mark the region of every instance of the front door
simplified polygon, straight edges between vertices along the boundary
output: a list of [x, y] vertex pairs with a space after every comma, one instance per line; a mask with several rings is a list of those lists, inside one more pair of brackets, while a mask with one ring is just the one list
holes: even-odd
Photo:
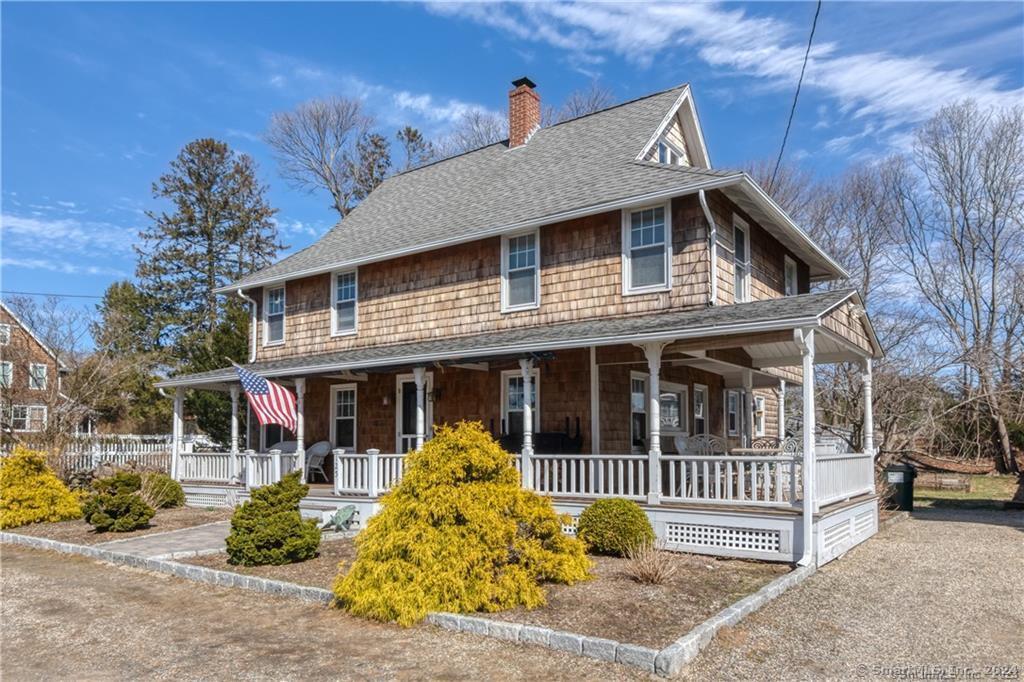
[[[417, 408], [416, 385], [412, 374], [397, 376], [396, 405], [396, 441], [397, 453], [403, 454], [415, 449], [416, 443], [416, 424]], [[432, 374], [428, 373], [425, 380], [425, 421], [426, 439], [430, 438], [432, 434], [432, 393], [433, 387]]]

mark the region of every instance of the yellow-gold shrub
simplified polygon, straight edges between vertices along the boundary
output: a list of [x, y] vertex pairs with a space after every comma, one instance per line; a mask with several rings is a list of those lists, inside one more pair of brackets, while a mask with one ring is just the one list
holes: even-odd
[[55, 522], [81, 518], [82, 512], [78, 498], [66, 487], [48, 466], [44, 454], [17, 446], [11, 455], [0, 459], [0, 528], [10, 528], [38, 522]]
[[522, 488], [511, 455], [502, 449], [478, 422], [441, 427], [421, 451], [408, 454], [405, 475], [399, 485], [382, 499], [382, 508], [356, 540], [357, 557], [347, 574], [343, 568], [333, 584], [337, 603], [353, 614], [410, 626], [432, 611], [462, 612], [495, 611], [521, 606], [531, 608], [545, 604], [544, 581], [572, 584], [587, 578], [590, 563], [581, 542], [560, 532], [564, 518], [555, 512], [550, 500]]

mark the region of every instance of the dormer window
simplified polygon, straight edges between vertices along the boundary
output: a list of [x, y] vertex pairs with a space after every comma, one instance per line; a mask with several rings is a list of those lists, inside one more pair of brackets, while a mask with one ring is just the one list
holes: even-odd
[[285, 331], [285, 287], [280, 287], [266, 290], [264, 302], [264, 345], [273, 345], [283, 343]]
[[659, 163], [673, 165], [685, 165], [685, 155], [673, 145], [663, 140], [658, 142], [658, 159]]
[[668, 205], [655, 206], [623, 211], [623, 291], [625, 295], [667, 290], [671, 288], [671, 219]]
[[502, 273], [501, 302], [502, 312], [508, 312], [536, 308], [539, 304], [539, 261], [538, 252], [539, 234], [536, 230], [529, 233], [506, 237], [502, 241]]

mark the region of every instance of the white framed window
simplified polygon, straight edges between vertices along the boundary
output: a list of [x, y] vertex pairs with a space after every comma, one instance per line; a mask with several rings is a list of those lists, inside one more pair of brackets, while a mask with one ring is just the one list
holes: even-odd
[[14, 405], [11, 409], [11, 426], [13, 431], [41, 431], [46, 428], [47, 416], [47, 410], [46, 406], [34, 405]]
[[535, 230], [524, 234], [503, 237], [501, 244], [502, 269], [501, 274], [501, 311], [506, 312], [536, 308], [539, 306], [540, 288], [539, 269], [540, 265], [539, 250], [539, 231]]
[[[524, 384], [521, 370], [508, 370], [502, 372], [502, 388], [503, 422], [506, 435], [519, 435], [523, 433]], [[531, 380], [530, 403], [532, 411], [533, 432], [540, 432], [539, 392], [539, 373], [535, 367], [530, 373]]]
[[47, 387], [47, 365], [39, 363], [30, 363], [29, 368], [28, 388], [35, 390], [45, 390]]
[[673, 145], [662, 139], [658, 144], [658, 163], [674, 165], [685, 165], [685, 155]]
[[332, 335], [336, 336], [353, 334], [357, 333], [357, 321], [358, 275], [356, 270], [334, 273], [332, 287]]
[[661, 382], [659, 400], [660, 428], [662, 435], [676, 435], [689, 432], [688, 415], [688, 385], [669, 382]]
[[648, 375], [631, 371], [630, 380], [631, 429], [631, 451], [642, 453], [648, 451], [648, 438], [647, 434], [648, 422], [647, 414], [648, 392]]
[[285, 317], [286, 297], [285, 286], [265, 289], [264, 300], [264, 345], [273, 345], [283, 343], [285, 338]]
[[331, 387], [332, 400], [331, 443], [334, 448], [343, 448], [349, 452], [356, 452], [357, 444], [357, 384], [349, 384], [335, 385]]
[[765, 398], [762, 396], [754, 396], [753, 405], [752, 423], [754, 436], [760, 437], [765, 435], [765, 425], [766, 421], [765, 404]]
[[741, 411], [740, 407], [741, 403], [741, 396], [740, 391], [734, 390], [727, 390], [725, 393], [725, 427], [727, 436], [740, 436], [741, 427]]
[[796, 262], [787, 255], [784, 258], [784, 294], [787, 296], [797, 295], [799, 290], [798, 285], [798, 271]]
[[671, 214], [669, 204], [624, 210], [622, 231], [623, 275], [623, 295], [646, 293], [654, 291], [665, 291], [671, 289]]
[[750, 301], [750, 265], [749, 228], [746, 222], [735, 215], [733, 219], [734, 255], [734, 299], [735, 303]]
[[13, 385], [13, 363], [9, 361], [0, 362], [0, 387], [9, 388]]
[[0, 324], [0, 346], [8, 345], [10, 343], [11, 333], [11, 326], [8, 324]]
[[693, 389], [694, 393], [693, 420], [693, 435], [708, 434], [708, 429], [707, 417], [708, 413], [708, 390], [706, 385], [695, 384]]

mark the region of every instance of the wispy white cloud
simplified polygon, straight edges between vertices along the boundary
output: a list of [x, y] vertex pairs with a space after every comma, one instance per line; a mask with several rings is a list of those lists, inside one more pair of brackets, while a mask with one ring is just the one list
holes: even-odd
[[[462, 17], [503, 31], [521, 40], [547, 43], [568, 53], [575, 60], [588, 60], [609, 52], [643, 68], [654, 63], [656, 58], [674, 50], [684, 50], [723, 73], [752, 77], [761, 85], [782, 92], [791, 92], [804, 55], [807, 28], [772, 17], [754, 15], [742, 9], [728, 9], [718, 4], [677, 4], [533, 3], [525, 5], [438, 3], [430, 8], [439, 14]], [[1016, 105], [1024, 96], [1024, 90], [993, 76], [980, 75], [964, 67], [949, 67], [936, 57], [899, 55], [881, 50], [860, 51], [839, 41], [817, 43], [811, 52], [804, 85], [836, 101], [838, 113], [849, 119], [871, 119], [879, 132], [926, 119], [942, 104], [970, 95], [983, 106]]]
[[94, 265], [84, 265], [57, 258], [20, 258], [3, 256], [0, 260], [0, 266], [20, 268], [31, 270], [53, 272], [64, 274], [83, 275], [100, 275], [120, 277], [127, 277], [130, 273], [120, 268]]
[[131, 269], [124, 264], [133, 260], [132, 246], [136, 238], [136, 229], [107, 222], [86, 221], [71, 217], [54, 217], [52, 213], [37, 211], [31, 216], [8, 213], [0, 214], [0, 235], [3, 245], [3, 266], [16, 267], [69, 274], [104, 274], [121, 276]]
[[454, 99], [440, 100], [429, 94], [417, 94], [402, 90], [392, 94], [392, 100], [395, 106], [401, 109], [419, 114], [432, 121], [439, 122], [455, 123], [468, 113], [475, 110], [482, 110], [491, 113], [479, 105], [469, 103]]

